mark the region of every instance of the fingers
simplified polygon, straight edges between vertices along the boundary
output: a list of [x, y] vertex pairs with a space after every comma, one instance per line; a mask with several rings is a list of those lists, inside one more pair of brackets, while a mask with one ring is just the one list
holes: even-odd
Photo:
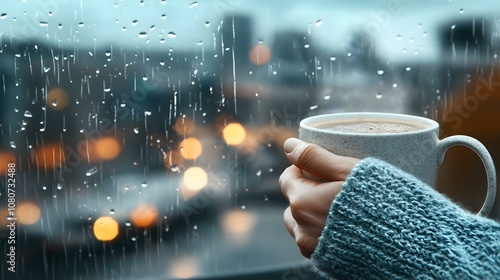
[[347, 157], [336, 155], [317, 145], [304, 142], [296, 138], [288, 138], [284, 144], [284, 150], [287, 157], [293, 164], [307, 173], [320, 178], [331, 181], [344, 181], [351, 172], [355, 165], [360, 160], [355, 158]]
[[283, 217], [286, 229], [293, 238], [295, 238], [295, 229], [297, 225], [297, 224], [292, 215], [290, 207], [287, 207], [284, 212]]

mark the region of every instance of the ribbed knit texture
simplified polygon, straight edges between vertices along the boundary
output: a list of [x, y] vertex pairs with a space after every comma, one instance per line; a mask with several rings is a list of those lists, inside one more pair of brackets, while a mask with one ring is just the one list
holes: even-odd
[[314, 265], [319, 272], [334, 279], [500, 279], [500, 224], [488, 219], [477, 216], [464, 210], [419, 180], [377, 159], [369, 158], [359, 162], [344, 185], [342, 190], [332, 204], [326, 224], [312, 258]]

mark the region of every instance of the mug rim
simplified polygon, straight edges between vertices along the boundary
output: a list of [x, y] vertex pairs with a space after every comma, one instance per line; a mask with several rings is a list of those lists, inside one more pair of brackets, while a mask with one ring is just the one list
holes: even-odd
[[[330, 134], [349, 135], [353, 135], [369, 137], [375, 137], [397, 135], [409, 135], [425, 133], [433, 131], [439, 128], [439, 124], [434, 120], [424, 117], [414, 115], [397, 113], [371, 112], [341, 112], [337, 113], [331, 113], [312, 116], [307, 117], [300, 121], [299, 128], [309, 130], [314, 132]], [[312, 124], [322, 121], [332, 121], [332, 116], [336, 120], [368, 117], [392, 120], [399, 120], [411, 122], [415, 122], [419, 124], [425, 124], [426, 128], [414, 131], [403, 132], [371, 133], [345, 132], [323, 129], [312, 126]]]

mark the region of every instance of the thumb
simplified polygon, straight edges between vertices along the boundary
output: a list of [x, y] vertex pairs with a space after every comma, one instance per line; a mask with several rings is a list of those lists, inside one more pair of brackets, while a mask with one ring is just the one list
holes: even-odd
[[304, 142], [296, 138], [289, 138], [284, 143], [284, 150], [287, 157], [292, 163], [300, 169], [316, 177], [330, 181], [344, 181], [349, 175], [359, 159], [336, 155], [317, 145]]

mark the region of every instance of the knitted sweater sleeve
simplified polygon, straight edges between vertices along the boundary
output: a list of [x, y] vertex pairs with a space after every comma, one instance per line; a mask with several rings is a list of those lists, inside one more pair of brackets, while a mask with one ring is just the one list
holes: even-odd
[[384, 162], [369, 157], [359, 162], [345, 183], [341, 192], [332, 204], [326, 224], [312, 258], [313, 264], [321, 275], [337, 279], [500, 279], [500, 225], [492, 220], [477, 216], [464, 210], [416, 178]]

